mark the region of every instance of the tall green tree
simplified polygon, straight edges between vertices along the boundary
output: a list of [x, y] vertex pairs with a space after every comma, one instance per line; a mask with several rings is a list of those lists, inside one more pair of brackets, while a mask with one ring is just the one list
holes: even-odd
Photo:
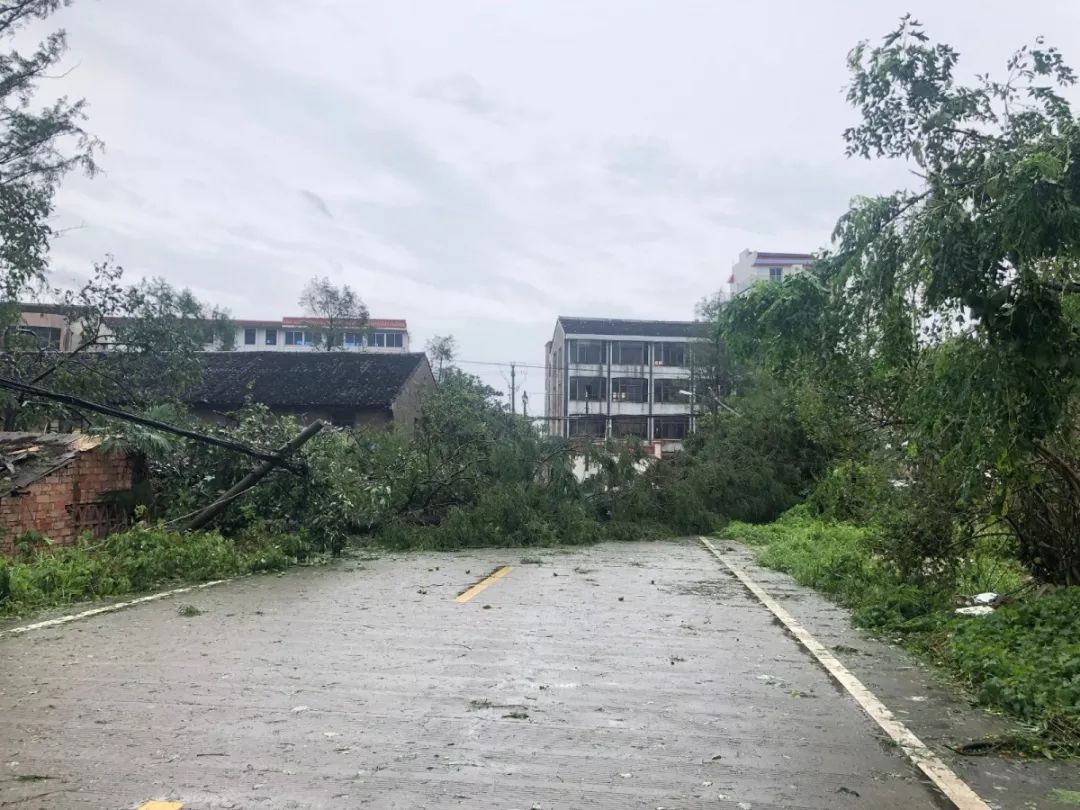
[[457, 350], [456, 339], [451, 335], [442, 336], [435, 335], [426, 343], [426, 350], [429, 358], [435, 366], [437, 379], [442, 380], [445, 372], [449, 370], [456, 356]]
[[[140, 410], [176, 400], [202, 376], [202, 352], [208, 345], [229, 350], [235, 334], [227, 312], [203, 304], [188, 290], [175, 288], [160, 279], [123, 284], [123, 269], [109, 261], [97, 265], [92, 275], [79, 289], [56, 293], [68, 327], [78, 341], [64, 353], [17, 329], [8, 329], [6, 352], [0, 353], [0, 375], [26, 383]], [[41, 429], [56, 423], [78, 425], [99, 421], [91, 415], [79, 414], [45, 400], [19, 397], [0, 390], [0, 405], [5, 429]]]
[[42, 99], [39, 92], [40, 81], [55, 68], [68, 46], [64, 30], [54, 31], [28, 53], [12, 47], [15, 36], [32, 21], [44, 19], [71, 0], [11, 0], [0, 4], [0, 37], [9, 47], [0, 54], [0, 327], [18, 321], [18, 311], [12, 304], [29, 289], [45, 282], [48, 266], [48, 248], [52, 232], [48, 220], [52, 210], [54, 192], [63, 175], [78, 168], [92, 174], [95, 169], [95, 154], [102, 144], [84, 130], [85, 100]]
[[304, 289], [299, 300], [300, 304], [312, 318], [310, 325], [319, 336], [322, 348], [329, 351], [343, 346], [346, 331], [362, 332], [366, 325], [369, 315], [366, 305], [355, 291], [347, 285], [336, 286], [326, 277], [316, 277], [311, 280]]
[[[1003, 79], [982, 74], [971, 84], [956, 79], [958, 53], [949, 45], [932, 43], [918, 22], [908, 17], [879, 44], [860, 43], [848, 56], [852, 79], [847, 96], [862, 120], [844, 133], [849, 156], [908, 161], [916, 181], [910, 189], [858, 199], [837, 224], [832, 250], [822, 255], [813, 272], [735, 300], [720, 317], [728, 343], [735, 351], [754, 352], [800, 390], [803, 406], [817, 402], [816, 429], [828, 424], [851, 440], [868, 436], [897, 455], [897, 475], [912, 480], [910, 504], [937, 510], [934, 521], [923, 514], [909, 524], [908, 545], [917, 563], [927, 556], [957, 556], [986, 525], [1011, 531], [1034, 574], [1054, 582], [1080, 583], [1080, 477], [1078, 385], [1080, 375], [1080, 126], [1060, 91], [1076, 80], [1058, 51], [1038, 42], [1009, 58]], [[919, 535], [917, 525], [936, 527]]]

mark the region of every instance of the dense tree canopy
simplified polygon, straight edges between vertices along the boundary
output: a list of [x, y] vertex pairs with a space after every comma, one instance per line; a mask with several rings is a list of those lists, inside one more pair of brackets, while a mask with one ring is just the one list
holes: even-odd
[[933, 531], [896, 540], [918, 561], [928, 555], [952, 557], [980, 532], [1009, 530], [1034, 573], [1061, 582], [1080, 583], [1080, 458], [1077, 447], [1080, 341], [1077, 296], [1080, 280], [1080, 126], [1059, 90], [1076, 79], [1057, 51], [1041, 44], [1020, 50], [1007, 62], [1005, 79], [982, 76], [970, 87], [954, 78], [958, 55], [949, 45], [932, 44], [917, 21], [908, 18], [879, 45], [859, 44], [848, 57], [853, 79], [847, 96], [863, 119], [844, 134], [850, 156], [908, 160], [917, 182], [914, 189], [858, 199], [837, 224], [832, 248], [821, 255], [813, 271], [777, 285], [765, 285], [730, 303], [718, 317], [718, 329], [735, 354], [765, 367], [795, 389], [808, 432], [850, 452], [892, 457], [892, 477], [903, 482], [911, 504], [934, 512]]
[[[39, 83], [56, 65], [67, 48], [66, 34], [61, 30], [51, 34], [28, 54], [12, 48], [0, 54], [0, 308], [0, 327], [15, 319], [10, 304], [32, 287], [44, 283], [48, 265], [48, 247], [52, 233], [48, 220], [52, 210], [54, 190], [62, 177], [72, 169], [95, 170], [94, 156], [102, 144], [82, 128], [85, 112], [85, 101], [62, 98], [43, 101], [38, 96]], [[17, 33], [34, 19], [43, 19], [70, 0], [9, 0], [0, 4], [0, 37], [10, 45]]]

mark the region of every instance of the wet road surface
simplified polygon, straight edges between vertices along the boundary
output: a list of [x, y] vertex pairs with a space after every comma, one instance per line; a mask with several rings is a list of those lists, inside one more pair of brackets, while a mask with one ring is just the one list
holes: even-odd
[[[744, 588], [696, 543], [608, 544], [569, 552], [506, 550], [396, 556], [244, 580], [0, 641], [0, 804], [26, 808], [137, 808], [151, 799], [180, 800], [185, 808], [641, 808], [925, 808], [946, 806], [901, 753]], [[470, 586], [507, 564], [511, 569], [465, 602], [456, 599]], [[202, 612], [183, 616], [178, 608], [188, 603]]]

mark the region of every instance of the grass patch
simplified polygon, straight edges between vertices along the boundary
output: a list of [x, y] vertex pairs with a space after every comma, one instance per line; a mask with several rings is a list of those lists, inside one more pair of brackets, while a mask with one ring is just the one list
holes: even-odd
[[36, 550], [15, 560], [0, 560], [0, 615], [20, 615], [30, 611], [72, 603], [135, 593], [177, 582], [198, 582], [264, 571], [277, 571], [316, 555], [312, 547], [301, 535], [244, 535], [234, 538], [226, 538], [215, 532], [180, 534], [154, 527], [140, 526], [100, 541], [85, 541], [73, 546]]
[[1080, 806], [1080, 791], [1058, 789], [1054, 789], [1053, 793], [1055, 800], [1060, 803], [1072, 805]]
[[1001, 592], [1016, 591], [1024, 581], [1021, 568], [1006, 558], [994, 559], [985, 548], [979, 550], [947, 581], [940, 578], [917, 584], [903, 581], [894, 567], [874, 553], [871, 529], [790, 514], [767, 525], [728, 524], [722, 536], [751, 546], [761, 564], [791, 574], [797, 581], [821, 591], [852, 610], [854, 623], [895, 637], [912, 650], [927, 656], [971, 691], [979, 704], [1006, 713], [1037, 730], [1030, 737], [1010, 739], [1009, 751], [1044, 756], [1080, 755], [1080, 621], [1080, 587], [1062, 588], [1043, 595], [1032, 594], [982, 617], [957, 616], [953, 611], [957, 595], [992, 589]]

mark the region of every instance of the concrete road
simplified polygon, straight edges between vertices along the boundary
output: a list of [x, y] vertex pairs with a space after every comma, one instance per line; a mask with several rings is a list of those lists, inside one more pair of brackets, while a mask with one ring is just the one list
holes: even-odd
[[[568, 553], [509, 550], [390, 557], [244, 580], [0, 641], [0, 805], [24, 808], [138, 808], [151, 799], [175, 799], [186, 808], [648, 808], [924, 808], [945, 806], [904, 757], [754, 598], [696, 543], [600, 545]], [[466, 602], [455, 597], [503, 564], [513, 568]], [[180, 615], [184, 603], [198, 608], [200, 615]]]

